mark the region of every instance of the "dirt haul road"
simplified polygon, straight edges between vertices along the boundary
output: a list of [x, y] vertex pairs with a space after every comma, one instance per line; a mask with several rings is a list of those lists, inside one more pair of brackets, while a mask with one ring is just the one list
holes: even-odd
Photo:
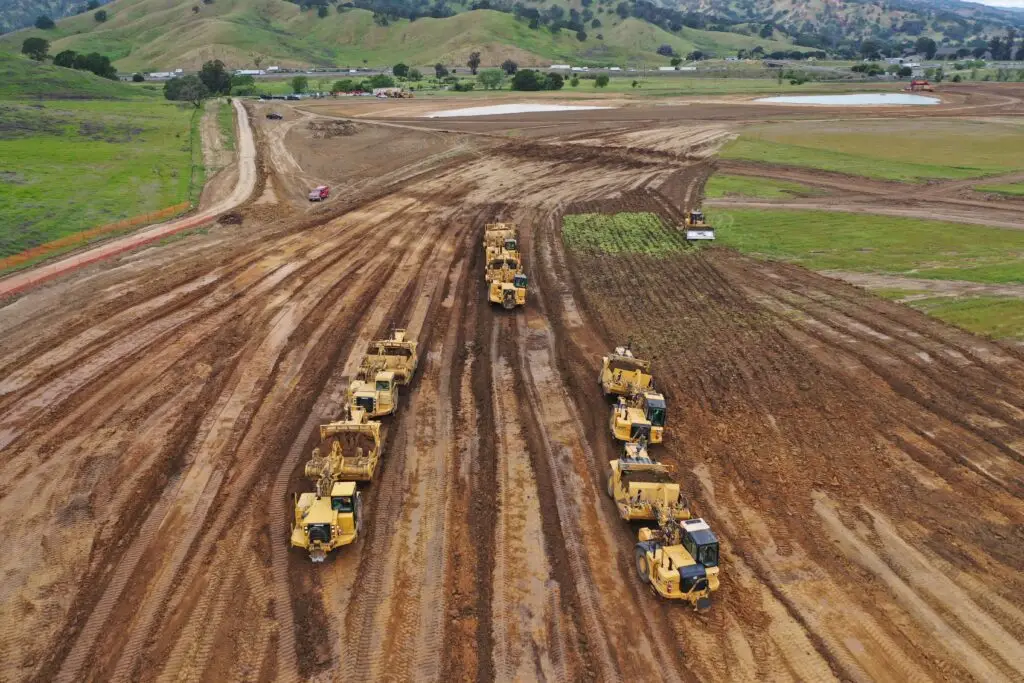
[[[242, 210], [243, 222], [152, 248], [49, 284], [0, 308], [0, 516], [7, 548], [0, 563], [0, 680], [524, 680], [1020, 680], [1024, 674], [1024, 503], [1024, 356], [819, 275], [714, 249], [661, 259], [566, 251], [559, 234], [565, 212], [650, 210], [673, 222], [698, 196], [710, 167], [700, 160], [721, 134], [691, 131], [695, 154], [679, 148], [679, 123], [655, 129], [645, 120], [592, 146], [573, 139], [503, 140], [391, 127], [384, 138], [371, 123], [325, 139], [308, 118], [286, 131], [291, 161], [261, 160], [270, 187], [290, 188], [274, 171], [302, 159], [303, 173], [322, 178], [331, 157], [346, 165], [354, 190], [308, 212], [275, 195]], [[658, 600], [637, 582], [631, 565], [635, 529], [621, 522], [603, 491], [607, 461], [617, 454], [606, 433], [607, 408], [594, 384], [600, 353], [630, 337], [651, 356], [670, 405], [670, 437], [661, 451], [724, 543], [723, 584], [708, 615]], [[377, 481], [365, 489], [368, 526], [362, 539], [316, 566], [287, 546], [289, 510], [319, 423], [335, 415], [367, 342], [393, 325], [406, 326], [421, 341], [421, 369], [386, 427], [386, 449]], [[509, 314], [485, 304], [479, 244], [483, 225], [497, 219], [520, 223], [532, 293], [527, 309]], [[392, 160], [385, 178], [375, 179], [365, 159], [344, 160], [354, 148]], [[275, 147], [261, 131], [263, 155]]]

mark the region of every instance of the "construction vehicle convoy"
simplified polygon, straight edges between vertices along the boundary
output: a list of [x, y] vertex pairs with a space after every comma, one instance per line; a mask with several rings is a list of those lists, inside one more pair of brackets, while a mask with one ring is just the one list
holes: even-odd
[[663, 598], [686, 601], [697, 610], [709, 609], [711, 593], [719, 589], [719, 541], [703, 519], [692, 519], [690, 509], [679, 485], [671, 478], [671, 468], [653, 459], [647, 446], [663, 442], [667, 411], [664, 396], [655, 391], [650, 362], [637, 359], [628, 344], [603, 357], [598, 381], [605, 396], [616, 395], [617, 399], [611, 415], [610, 426], [613, 438], [625, 442], [622, 457], [610, 462], [607, 491], [620, 517], [625, 521], [652, 520], [657, 522], [657, 528], [640, 528], [635, 549], [636, 572], [641, 581]]
[[312, 562], [323, 562], [330, 551], [356, 541], [362, 529], [364, 520], [358, 483], [373, 481], [383, 450], [382, 424], [371, 417], [396, 413], [398, 406], [398, 385], [410, 383], [418, 363], [417, 342], [406, 338], [405, 330], [394, 330], [389, 338], [372, 342], [368, 353], [361, 362], [356, 380], [350, 384], [342, 415], [339, 419], [320, 426], [320, 443], [305, 466], [304, 475], [314, 483], [315, 491], [302, 493], [296, 497], [290, 537], [291, 545], [308, 550]]
[[528, 282], [527, 276], [523, 273], [518, 243], [518, 232], [513, 224], [498, 223], [485, 225], [483, 245], [485, 256], [485, 279], [488, 289], [487, 295], [489, 303], [496, 303], [509, 310], [525, 305]]

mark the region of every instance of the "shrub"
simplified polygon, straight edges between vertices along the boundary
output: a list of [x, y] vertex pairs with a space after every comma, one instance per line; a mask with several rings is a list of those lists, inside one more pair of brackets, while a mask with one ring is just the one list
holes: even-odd
[[395, 77], [402, 78], [406, 78], [409, 74], [410, 68], [405, 64], [400, 62], [392, 67], [392, 72]]
[[595, 87], [602, 88], [608, 85], [610, 80], [608, 74], [599, 74], [596, 78], [594, 83]]
[[95, 12], [93, 16], [96, 21], [100, 23], [106, 22], [108, 18], [108, 13], [104, 10], [100, 10]]
[[34, 24], [36, 28], [44, 30], [53, 29], [55, 25], [54, 21], [49, 17], [45, 15], [41, 15], [36, 19]]
[[484, 69], [478, 74], [477, 78], [483, 88], [490, 90], [495, 90], [500, 88], [505, 78], [505, 72], [501, 69]]
[[140, 82], [144, 82], [145, 80], [143, 74], [139, 73], [134, 73], [132, 77], [132, 81], [137, 83]]
[[50, 46], [49, 41], [42, 38], [34, 37], [24, 39], [21, 52], [36, 61], [43, 61], [46, 57]]
[[455, 83], [452, 87], [453, 90], [459, 92], [468, 92], [474, 90], [474, 83], [471, 81], [460, 81]]

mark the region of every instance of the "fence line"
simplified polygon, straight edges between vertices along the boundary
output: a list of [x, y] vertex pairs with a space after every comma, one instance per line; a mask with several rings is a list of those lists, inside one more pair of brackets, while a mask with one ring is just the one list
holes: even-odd
[[119, 231], [140, 225], [150, 224], [172, 216], [188, 209], [192, 206], [189, 200], [157, 211], [139, 215], [65, 236], [16, 254], [0, 259], [0, 271], [23, 264], [65, 248], [79, 245], [103, 235]]

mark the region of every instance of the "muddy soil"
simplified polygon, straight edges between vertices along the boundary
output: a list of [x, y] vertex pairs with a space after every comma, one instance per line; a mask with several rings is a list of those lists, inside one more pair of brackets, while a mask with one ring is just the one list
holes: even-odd
[[[561, 216], [570, 211], [654, 211], [673, 223], [700, 198], [719, 128], [709, 125], [680, 144], [678, 119], [651, 126], [651, 112], [633, 121], [513, 138], [358, 122], [352, 134], [317, 138], [314, 113], [269, 122], [257, 114], [260, 180], [276, 199], [239, 208], [245, 221], [135, 252], [52, 282], [0, 307], [0, 522], [8, 550], [0, 563], [0, 680], [470, 680], [1019, 680], [1024, 670], [1024, 503], [1024, 356], [822, 275], [713, 248], [663, 259], [567, 252], [560, 238]], [[608, 409], [594, 383], [601, 353], [631, 337], [651, 357], [670, 406], [669, 436], [659, 455], [674, 465], [689, 498], [723, 539], [723, 584], [707, 615], [658, 599], [637, 582], [631, 561], [636, 529], [622, 522], [604, 492], [607, 461], [618, 454], [606, 431]], [[301, 467], [320, 438], [316, 426], [337, 416], [367, 344], [395, 324], [420, 341], [420, 369], [384, 428], [384, 453], [376, 480], [363, 490], [368, 524], [361, 539], [314, 566], [287, 542], [293, 493], [308, 489]], [[484, 223], [517, 221], [532, 289], [527, 309], [506, 313], [485, 303], [479, 251]], [[310, 181], [353, 182], [321, 206], [292, 199]], [[960, 104], [1004, 102], [980, 88]]]

